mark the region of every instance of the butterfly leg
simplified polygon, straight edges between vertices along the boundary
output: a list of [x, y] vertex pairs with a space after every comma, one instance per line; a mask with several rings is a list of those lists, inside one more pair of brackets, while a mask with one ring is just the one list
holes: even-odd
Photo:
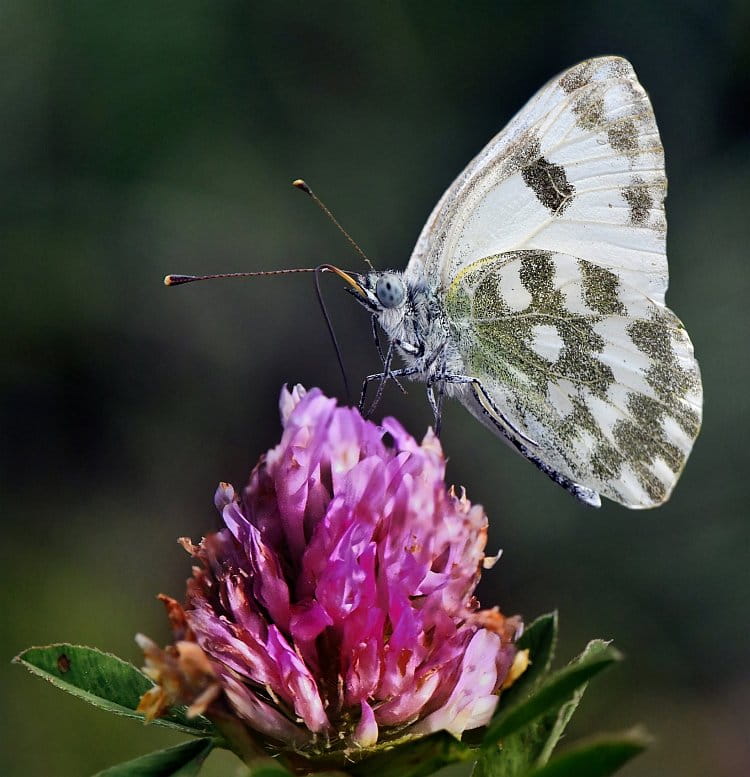
[[434, 433], [439, 439], [441, 428], [441, 422], [442, 404], [445, 391], [444, 389], [445, 381], [441, 379], [434, 379], [427, 382], [427, 397], [434, 416]]
[[[371, 319], [372, 334], [376, 349], [382, 364], [385, 364], [386, 357], [383, 351], [379, 335], [378, 324], [378, 317], [374, 314]], [[398, 379], [394, 378], [394, 381], [402, 393], [406, 396], [407, 392]]]
[[365, 417], [369, 417], [382, 399], [383, 392], [387, 381], [393, 374], [390, 368], [392, 362], [395, 345], [395, 341], [391, 341], [383, 361], [383, 371], [381, 379], [377, 387], [375, 397]]
[[358, 408], [363, 415], [367, 418], [373, 412], [382, 395], [382, 388], [366, 413], [364, 411], [367, 390], [370, 382], [377, 380], [384, 384], [389, 377], [394, 379], [412, 376], [420, 372], [420, 367], [412, 366], [390, 371], [386, 371], [369, 375], [364, 378], [362, 386]]

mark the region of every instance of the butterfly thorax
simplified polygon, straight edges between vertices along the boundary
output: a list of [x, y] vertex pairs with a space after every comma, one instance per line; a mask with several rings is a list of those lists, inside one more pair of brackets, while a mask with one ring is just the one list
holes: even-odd
[[421, 278], [410, 278], [399, 272], [388, 271], [381, 273], [369, 273], [363, 285], [368, 289], [376, 289], [378, 281], [386, 278], [403, 291], [403, 304], [385, 307], [373, 292], [371, 299], [374, 303], [372, 312], [396, 353], [402, 357], [406, 365], [417, 369], [409, 376], [416, 380], [428, 381], [432, 378], [445, 374], [456, 374], [462, 371], [463, 363], [450, 335], [449, 322], [441, 295]]

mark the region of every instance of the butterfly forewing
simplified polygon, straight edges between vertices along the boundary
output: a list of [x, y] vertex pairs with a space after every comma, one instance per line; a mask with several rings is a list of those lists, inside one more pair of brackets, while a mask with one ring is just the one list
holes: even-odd
[[668, 277], [665, 250], [666, 226], [663, 209], [666, 186], [662, 148], [650, 102], [627, 61], [613, 56], [586, 61], [548, 83], [468, 166], [440, 200], [419, 239], [406, 274], [423, 272], [447, 288], [461, 268], [481, 258], [524, 247], [563, 251], [606, 267], [616, 267], [624, 280], [662, 303]]
[[421, 234], [405, 273], [407, 278], [426, 280], [444, 301], [451, 332], [467, 372], [480, 381], [498, 416], [493, 418], [471, 390], [457, 392], [469, 409], [489, 426], [513, 427], [535, 441], [534, 455], [565, 476], [629, 507], [651, 507], [666, 501], [681, 471], [700, 427], [702, 399], [700, 376], [689, 338], [677, 317], [663, 304], [668, 281], [664, 203], [666, 192], [663, 151], [650, 102], [626, 59], [606, 57], [586, 61], [549, 82], [476, 157], [443, 195]]

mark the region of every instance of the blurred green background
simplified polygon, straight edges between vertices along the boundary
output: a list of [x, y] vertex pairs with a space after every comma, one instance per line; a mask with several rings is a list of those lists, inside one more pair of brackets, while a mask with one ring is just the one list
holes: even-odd
[[[242, 483], [258, 455], [278, 439], [277, 395], [282, 382], [299, 382], [339, 394], [341, 382], [308, 276], [164, 289], [163, 274], [281, 268], [329, 261], [358, 269], [358, 257], [290, 180], [304, 175], [379, 266], [403, 267], [430, 208], [460, 169], [549, 77], [582, 59], [609, 52], [629, 57], [652, 98], [667, 154], [671, 305], [688, 326], [703, 370], [706, 398], [704, 429], [671, 503], [655, 512], [634, 513], [608, 503], [598, 512], [584, 510], [455, 407], [448, 407], [443, 428], [450, 475], [490, 512], [492, 548], [503, 547], [503, 559], [482, 585], [482, 602], [531, 617], [558, 606], [562, 624], [561, 657], [567, 659], [591, 636], [613, 638], [629, 660], [591, 689], [575, 733], [645, 724], [658, 742], [622, 773], [628, 777], [726, 777], [750, 773], [748, 597], [750, 593], [748, 291], [750, 16], [748, 2], [584, 0], [567, 3], [369, 3], [133, 2], [6, 0], [0, 7], [0, 258], [2, 489], [0, 696], [1, 774], [82, 776], [181, 738], [91, 710], [7, 663], [23, 646], [66, 640], [99, 646], [139, 663], [135, 631], [166, 641], [169, 632], [155, 593], [181, 596], [190, 565], [174, 538], [199, 536], [217, 525], [211, 498], [218, 479]], [[329, 277], [324, 282], [353, 383], [378, 366], [365, 313]], [[390, 388], [382, 407], [420, 436], [431, 419], [421, 388], [415, 385], [406, 399]], [[229, 756], [210, 759], [210, 774], [233, 775], [236, 763]]]

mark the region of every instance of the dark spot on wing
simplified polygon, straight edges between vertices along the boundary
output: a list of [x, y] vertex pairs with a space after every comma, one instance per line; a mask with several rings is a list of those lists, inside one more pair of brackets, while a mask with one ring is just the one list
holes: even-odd
[[69, 658], [65, 653], [61, 653], [57, 659], [57, 666], [60, 673], [64, 674], [70, 671], [71, 666], [71, 662]]
[[641, 178], [634, 177], [631, 186], [623, 190], [622, 194], [630, 209], [630, 220], [633, 225], [643, 225], [648, 218], [649, 212], [653, 205], [653, 200], [647, 186]]
[[497, 281], [493, 276], [489, 276], [477, 285], [473, 302], [473, 313], [477, 318], [490, 320], [507, 314], [507, 308], [497, 285]]
[[583, 298], [589, 308], [599, 313], [606, 315], [618, 314], [627, 315], [627, 310], [619, 298], [618, 291], [620, 283], [618, 277], [612, 272], [585, 260], [579, 260], [579, 265], [582, 275]]
[[600, 95], [600, 90], [596, 90], [592, 94], [590, 90], [573, 103], [572, 109], [576, 116], [576, 121], [578, 125], [584, 129], [593, 130], [602, 125], [605, 121], [605, 112], [604, 99]]
[[619, 450], [632, 467], [642, 487], [653, 501], [660, 502], [666, 497], [667, 487], [649, 468], [655, 457], [659, 452], [652, 439], [639, 424], [620, 419], [613, 426], [612, 433]]
[[697, 435], [700, 429], [701, 422], [700, 415], [693, 409], [683, 405], [673, 408], [672, 412], [675, 419], [679, 425], [687, 435], [694, 439]]
[[668, 362], [657, 361], [647, 371], [645, 377], [649, 384], [657, 394], [661, 398], [666, 402], [672, 402], [686, 395], [697, 387], [697, 380], [694, 374], [681, 368], [675, 359]]
[[653, 501], [660, 502], [667, 497], [667, 486], [651, 469], [657, 458], [662, 459], [674, 474], [678, 475], [684, 465], [686, 453], [668, 439], [663, 423], [666, 416], [676, 417], [679, 411], [675, 412], [672, 406], [637, 392], [628, 394], [627, 409], [633, 420], [618, 420], [613, 427], [613, 436], [623, 458], [630, 464], [638, 479], [639, 483]]
[[580, 430], [585, 430], [595, 437], [601, 437], [601, 429], [592, 412], [588, 405], [579, 396], [572, 396], [571, 399], [573, 409], [569, 415], [563, 421], [560, 426], [560, 431], [567, 441], [578, 436]]
[[566, 93], [570, 93], [588, 84], [594, 69], [593, 62], [589, 60], [581, 63], [568, 70], [559, 80], [559, 85]]
[[628, 332], [635, 346], [654, 361], [671, 362], [675, 360], [669, 330], [665, 322], [657, 320], [635, 320], [628, 328]]
[[631, 393], [628, 398], [628, 409], [631, 413], [635, 421], [642, 429], [647, 430], [653, 435], [654, 453], [662, 457], [669, 467], [675, 473], [679, 473], [684, 463], [685, 455], [677, 446], [668, 441], [662, 427], [663, 419], [667, 413], [664, 405], [643, 394], [637, 393]]
[[605, 439], [601, 439], [597, 444], [592, 453], [591, 462], [592, 469], [597, 478], [603, 481], [613, 480], [620, 477], [622, 464], [625, 458], [618, 450]]
[[697, 368], [685, 369], [679, 362], [675, 354], [672, 338], [679, 338], [682, 329], [678, 319], [669, 311], [664, 311], [660, 316], [648, 321], [638, 320], [628, 327], [628, 334], [637, 348], [650, 357], [652, 363], [645, 375], [647, 381], [659, 398], [671, 408], [675, 408], [675, 418], [686, 431], [697, 426], [696, 419], [690, 417], [690, 413], [677, 414], [681, 399], [689, 393], [698, 389], [700, 385], [700, 376]]
[[667, 496], [667, 486], [652, 472], [646, 468], [638, 467], [637, 472], [639, 480], [642, 486], [651, 499], [657, 504], [663, 502]]
[[522, 284], [532, 296], [532, 301], [526, 312], [538, 312], [547, 314], [560, 313], [564, 310], [562, 293], [554, 287], [555, 273], [555, 265], [550, 253], [543, 251], [524, 251], [517, 254], [521, 257], [519, 277]]
[[635, 77], [631, 64], [626, 59], [619, 57], [612, 57], [609, 62], [609, 70], [611, 78], [624, 79], [634, 79]]
[[629, 118], [622, 118], [612, 124], [607, 131], [607, 135], [609, 142], [613, 149], [625, 154], [632, 154], [638, 151], [638, 132], [634, 121]]
[[600, 397], [604, 397], [608, 388], [615, 381], [611, 367], [600, 361], [597, 357], [605, 345], [603, 338], [595, 332], [590, 321], [580, 319], [574, 322], [561, 320], [557, 325], [558, 332], [564, 344], [554, 368], [558, 375], [575, 383], [586, 385], [591, 392]]
[[574, 188], [569, 182], [563, 167], [550, 162], [543, 157], [541, 157], [521, 170], [522, 177], [527, 186], [532, 189], [540, 203], [554, 215], [559, 215], [568, 207], [573, 198]]

